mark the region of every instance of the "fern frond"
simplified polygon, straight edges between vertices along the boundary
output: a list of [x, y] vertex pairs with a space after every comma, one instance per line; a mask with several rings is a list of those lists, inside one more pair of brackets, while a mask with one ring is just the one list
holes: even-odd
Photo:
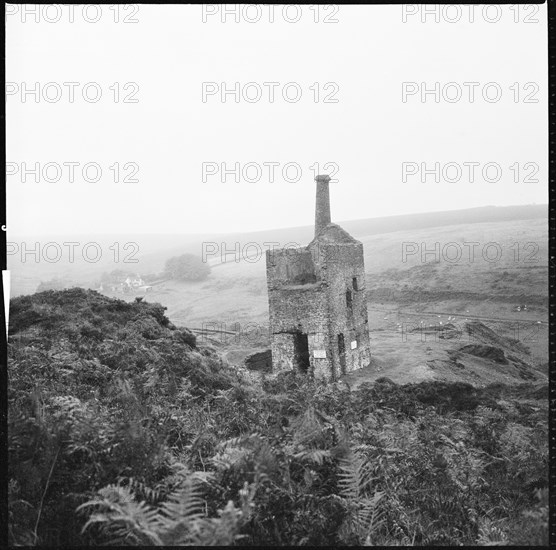
[[244, 435], [229, 439], [223, 442], [218, 444], [216, 448], [219, 450], [223, 450], [228, 447], [250, 447], [257, 446], [264, 443], [264, 438], [260, 433], [256, 432], [248, 435]]
[[173, 491], [165, 502], [160, 506], [165, 517], [163, 521], [165, 526], [171, 526], [173, 523], [185, 521], [192, 522], [204, 516], [204, 501], [199, 490], [197, 481], [193, 477], [186, 481], [185, 486]]
[[340, 460], [340, 465], [339, 484], [341, 495], [347, 499], [357, 499], [362, 496], [365, 490], [370, 484], [372, 480], [372, 472], [366, 460], [360, 456], [354, 453], [350, 453], [347, 457]]
[[99, 491], [99, 497], [83, 504], [77, 508], [78, 511], [93, 507], [97, 509], [85, 524], [82, 530], [83, 533], [92, 526], [97, 525], [108, 538], [110, 544], [117, 544], [126, 541], [133, 544], [144, 544], [161, 545], [162, 541], [157, 533], [159, 525], [159, 515], [157, 510], [150, 507], [143, 501], [138, 503], [133, 499], [133, 495], [128, 488], [114, 485], [109, 485]]
[[314, 443], [321, 439], [323, 427], [320, 422], [315, 410], [312, 406], [309, 406], [297, 422], [295, 428], [293, 439], [294, 445], [309, 445]]
[[350, 452], [346, 457], [340, 460], [340, 470], [338, 483], [340, 490], [340, 497], [346, 509], [346, 518], [341, 528], [342, 538], [348, 542], [355, 537], [359, 544], [371, 545], [373, 536], [384, 523], [384, 511], [380, 509], [384, 493], [376, 492], [371, 496], [366, 496], [369, 492], [369, 488], [373, 479], [370, 464], [364, 457], [356, 453]]
[[320, 465], [323, 463], [324, 459], [331, 456], [331, 452], [329, 450], [315, 449], [313, 450], [307, 450], [299, 452], [293, 455], [294, 457], [299, 459], [308, 461]]

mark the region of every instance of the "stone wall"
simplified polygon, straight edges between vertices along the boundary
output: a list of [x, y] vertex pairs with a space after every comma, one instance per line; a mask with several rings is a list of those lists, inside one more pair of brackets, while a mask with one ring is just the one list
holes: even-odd
[[[362, 244], [356, 242], [352, 244], [341, 244], [321, 245], [327, 260], [317, 271], [322, 278], [328, 289], [329, 326], [331, 359], [335, 379], [344, 372], [350, 372], [368, 365], [370, 361], [370, 352], [368, 330], [368, 320], [365, 287], [365, 279]], [[345, 369], [341, 364], [338, 340], [339, 334], [343, 335], [345, 347]], [[348, 300], [346, 295], [349, 290], [351, 300], [351, 308], [348, 304]], [[352, 348], [352, 341], [356, 347]], [[354, 286], [354, 277], [356, 281]]]
[[[313, 249], [267, 251], [267, 273], [273, 370], [279, 371], [297, 368], [296, 363], [295, 334], [307, 334], [310, 366], [309, 372], [316, 377], [336, 379], [342, 374], [367, 366], [370, 362], [370, 357], [363, 257], [363, 245], [355, 241], [348, 243], [319, 243], [319, 253], [315, 254]], [[344, 335], [345, 361], [343, 366], [339, 348], [339, 335]], [[347, 290], [351, 294], [350, 306], [346, 294]]]
[[269, 287], [277, 288], [287, 284], [308, 284], [316, 282], [315, 265], [312, 258], [311, 251], [306, 248], [294, 248], [290, 249], [278, 249], [273, 251], [269, 250], [266, 251], [267, 270], [267, 283]]

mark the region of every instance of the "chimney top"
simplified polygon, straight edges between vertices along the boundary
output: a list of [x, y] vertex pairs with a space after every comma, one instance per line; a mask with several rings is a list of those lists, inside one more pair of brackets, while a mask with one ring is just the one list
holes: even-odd
[[331, 223], [329, 188], [330, 175], [318, 175], [315, 177], [316, 185], [316, 195], [315, 218], [315, 236], [325, 229], [328, 224]]

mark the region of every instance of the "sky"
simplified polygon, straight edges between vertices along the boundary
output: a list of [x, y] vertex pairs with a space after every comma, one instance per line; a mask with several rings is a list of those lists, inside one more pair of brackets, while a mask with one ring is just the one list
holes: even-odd
[[331, 173], [331, 208], [334, 221], [494, 205], [545, 204], [548, 200], [547, 6], [438, 7], [427, 15], [419, 5], [289, 7], [275, 6], [273, 17], [268, 6], [229, 5], [230, 13], [224, 14], [222, 5], [146, 5], [86, 8], [82, 6], [38, 6], [7, 6], [6, 27], [8, 240], [11, 234], [216, 233], [254, 231], [313, 224], [316, 173]]

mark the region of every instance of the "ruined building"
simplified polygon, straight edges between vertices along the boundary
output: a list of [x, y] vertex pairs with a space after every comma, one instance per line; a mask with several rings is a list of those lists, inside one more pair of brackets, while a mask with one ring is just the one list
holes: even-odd
[[343, 374], [369, 365], [371, 356], [368, 329], [368, 318], [366, 301], [363, 245], [339, 226], [330, 222], [329, 175], [316, 176], [315, 238], [305, 248], [266, 250], [272, 360], [273, 372], [295, 369], [329, 380], [335, 380]]

